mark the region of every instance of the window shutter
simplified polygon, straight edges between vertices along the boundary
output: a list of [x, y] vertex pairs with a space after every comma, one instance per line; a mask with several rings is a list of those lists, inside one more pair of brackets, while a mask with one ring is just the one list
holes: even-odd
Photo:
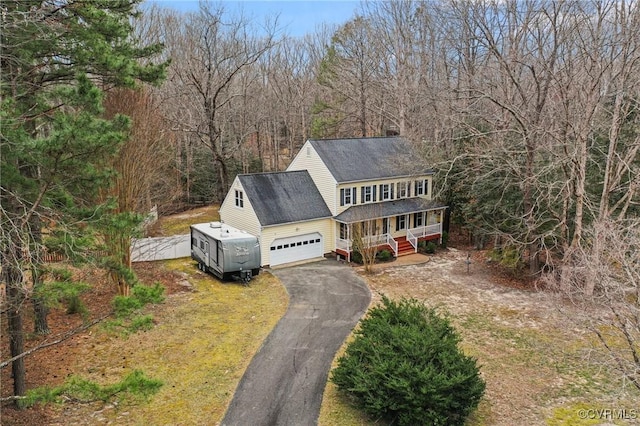
[[424, 184], [425, 191], [425, 195], [428, 195], [429, 191], [429, 180], [425, 179]]
[[393, 200], [394, 198], [394, 191], [395, 183], [391, 183], [390, 186], [390, 199]]
[[377, 201], [376, 200], [376, 190], [377, 186], [373, 185], [372, 188], [372, 192], [373, 202]]
[[357, 203], [357, 187], [354, 187], [351, 189], [352, 193], [352, 205], [356, 205]]
[[345, 196], [345, 191], [346, 190], [342, 189], [340, 191], [340, 206], [344, 206]]
[[409, 180], [407, 183], [406, 181], [407, 196], [408, 198], [411, 197], [411, 183]]
[[361, 187], [361, 202], [365, 202], [365, 187]]

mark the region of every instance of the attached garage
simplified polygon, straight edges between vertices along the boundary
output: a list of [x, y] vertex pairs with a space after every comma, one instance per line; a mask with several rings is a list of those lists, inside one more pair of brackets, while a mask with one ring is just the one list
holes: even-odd
[[324, 242], [321, 233], [311, 233], [297, 236], [275, 239], [270, 246], [269, 254], [271, 266], [301, 261], [316, 258], [323, 256]]
[[261, 267], [281, 265], [320, 258], [334, 249], [332, 215], [306, 169], [300, 171], [276, 172], [237, 175], [220, 209], [220, 218], [226, 224], [246, 231], [258, 237], [261, 247]]

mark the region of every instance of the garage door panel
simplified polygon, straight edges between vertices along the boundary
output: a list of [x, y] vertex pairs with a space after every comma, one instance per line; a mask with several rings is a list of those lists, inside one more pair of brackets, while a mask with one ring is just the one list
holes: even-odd
[[270, 262], [271, 266], [287, 263], [295, 262], [308, 259], [320, 257], [323, 255], [323, 248], [322, 237], [320, 233], [312, 233], [303, 235], [276, 239], [270, 246]]

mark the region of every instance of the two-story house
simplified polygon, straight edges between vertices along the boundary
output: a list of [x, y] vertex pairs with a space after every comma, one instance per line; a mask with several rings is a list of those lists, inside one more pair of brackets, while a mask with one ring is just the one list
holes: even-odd
[[261, 241], [262, 265], [277, 265], [322, 257], [331, 252], [348, 259], [352, 250], [352, 242], [355, 226], [359, 227], [368, 244], [387, 247], [395, 256], [416, 252], [419, 240], [441, 240], [443, 216], [446, 206], [432, 199], [432, 170], [416, 170], [417, 160], [407, 141], [399, 137], [308, 140], [284, 172], [237, 175], [220, 209], [221, 221], [256, 235]]

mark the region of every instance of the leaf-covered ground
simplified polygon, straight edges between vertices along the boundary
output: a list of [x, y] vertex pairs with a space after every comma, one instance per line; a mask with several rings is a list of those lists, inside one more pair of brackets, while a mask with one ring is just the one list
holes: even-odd
[[[249, 287], [219, 281], [198, 271], [190, 259], [135, 264], [136, 271], [145, 283], [162, 282], [167, 289], [166, 302], [148, 309], [155, 319], [155, 328], [123, 338], [99, 326], [27, 358], [27, 386], [60, 385], [69, 374], [77, 374], [104, 384], [117, 382], [136, 368], [164, 382], [162, 389], [147, 403], [130, 405], [119, 403], [80, 404], [71, 400], [60, 406], [41, 407], [19, 412], [4, 406], [0, 414], [0, 425], [95, 424], [215, 424], [220, 421], [237, 384], [252, 356], [287, 308], [287, 295], [281, 284], [268, 273], [261, 274]], [[487, 386], [486, 396], [468, 425], [545, 425], [636, 424], [634, 416], [640, 415], [639, 394], [621, 389], [619, 378], [608, 370], [597, 367], [604, 356], [591, 337], [572, 321], [572, 305], [564, 305], [508, 276], [499, 274], [486, 263], [486, 252], [473, 252], [469, 274], [465, 262], [467, 252], [453, 249], [432, 256], [412, 255], [378, 266], [372, 275], [361, 274], [369, 282], [376, 303], [381, 293], [393, 298], [412, 297], [438, 308], [452, 318], [462, 336], [463, 350], [478, 358]], [[319, 425], [380, 425], [354, 410], [332, 385], [327, 384]], [[96, 271], [80, 272], [84, 280], [93, 283], [93, 290], [82, 297], [94, 316], [108, 309], [114, 291], [102, 273]], [[180, 222], [216, 220], [215, 214], [206, 209], [196, 211], [197, 217], [170, 218], [163, 234], [168, 235], [185, 231]], [[78, 315], [66, 315], [62, 309], [52, 310], [50, 321], [54, 334], [83, 323]], [[581, 418], [586, 413], [593, 418], [597, 410], [626, 415], [627, 419]], [[2, 370], [2, 396], [10, 394], [10, 368]], [[29, 336], [28, 347], [37, 344], [39, 339]], [[6, 355], [6, 338], [3, 334], [2, 348]]]
[[58, 346], [41, 352], [37, 356], [27, 360], [28, 374], [38, 368], [47, 372], [36, 380], [31, 380], [32, 385], [59, 385], [68, 374], [76, 374], [103, 384], [114, 383], [135, 369], [143, 371], [147, 376], [161, 380], [164, 384], [158, 393], [146, 404], [101, 403], [79, 404], [71, 400], [58, 407], [52, 406], [19, 412], [5, 408], [1, 424], [50, 425], [123, 424], [203, 424], [221, 419], [236, 386], [251, 358], [263, 340], [286, 310], [287, 293], [277, 279], [267, 272], [255, 278], [248, 287], [235, 283], [224, 283], [197, 270], [195, 265], [190, 259], [179, 259], [161, 264], [148, 264], [147, 268], [155, 270], [155, 275], [169, 275], [185, 289], [169, 295], [164, 303], [145, 310], [155, 318], [155, 325], [153, 329], [126, 336], [118, 335], [100, 326], [81, 334]]
[[[392, 298], [416, 298], [450, 316], [462, 337], [462, 346], [465, 352], [477, 358], [487, 385], [485, 397], [468, 425], [582, 425], [610, 423], [619, 424], [637, 424], [639, 394], [631, 390], [623, 391], [618, 375], [600, 366], [604, 354], [589, 335], [572, 320], [574, 306], [562, 304], [546, 293], [524, 288], [521, 282], [497, 274], [486, 264], [486, 253], [474, 252], [468, 274], [465, 260], [468, 253], [451, 249], [429, 257], [414, 254], [417, 264], [400, 266], [396, 263], [383, 265], [372, 275], [364, 275], [374, 295], [384, 294]], [[327, 385], [320, 421], [321, 425], [369, 425], [380, 424], [363, 417], [352, 409], [331, 383]], [[598, 410], [611, 410], [611, 416], [595, 419]], [[613, 419], [614, 414], [625, 419]]]
[[[263, 340], [286, 310], [288, 299], [285, 289], [270, 273], [262, 273], [246, 287], [236, 283], [224, 283], [199, 271], [191, 259], [178, 259], [173, 261], [136, 263], [134, 268], [141, 281], [146, 284], [161, 282], [166, 288], [166, 299], [164, 303], [146, 308], [145, 312], [153, 315], [155, 326], [150, 330], [126, 336], [100, 324], [59, 344], [35, 353], [26, 359], [28, 388], [61, 385], [69, 375], [74, 374], [104, 384], [116, 383], [133, 370], [142, 370], [147, 376], [161, 380], [165, 385], [148, 403], [130, 404], [119, 402], [82, 404], [75, 401], [66, 401], [62, 406], [40, 406], [19, 412], [6, 405], [0, 408], [0, 425], [33, 425], [70, 424], [209, 424], [220, 420], [246, 367]], [[75, 271], [76, 277], [92, 285], [91, 291], [81, 296], [93, 319], [109, 310], [116, 291], [103, 272], [89, 268]], [[217, 209], [214, 205], [162, 219], [157, 226], [161, 234], [166, 235], [187, 232], [189, 223], [217, 220]], [[28, 336], [27, 348], [82, 324], [80, 315], [67, 315], [62, 307], [52, 310], [49, 320], [53, 335], [46, 337]], [[2, 397], [11, 394], [10, 367], [2, 370]], [[2, 358], [6, 358], [8, 343], [3, 333]], [[25, 328], [30, 331], [32, 321], [29, 314], [25, 317]]]

